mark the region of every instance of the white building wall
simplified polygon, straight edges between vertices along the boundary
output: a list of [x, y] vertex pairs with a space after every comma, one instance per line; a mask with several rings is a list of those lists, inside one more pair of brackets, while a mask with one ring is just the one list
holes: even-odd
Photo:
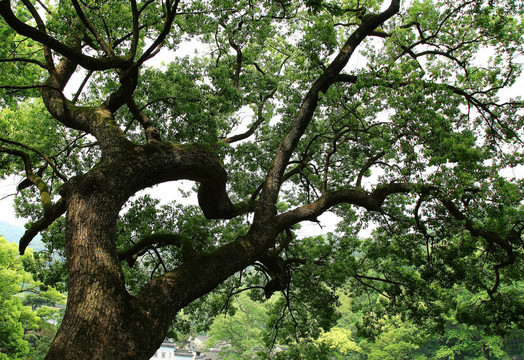
[[162, 344], [150, 360], [191, 360], [194, 358], [193, 355], [179, 355], [175, 354], [175, 348], [174, 344]]

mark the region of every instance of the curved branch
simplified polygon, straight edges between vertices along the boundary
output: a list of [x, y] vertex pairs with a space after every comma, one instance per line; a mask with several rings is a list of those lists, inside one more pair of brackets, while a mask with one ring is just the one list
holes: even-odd
[[116, 122], [111, 111], [107, 108], [107, 104], [92, 107], [78, 106], [64, 96], [63, 89], [74, 72], [78, 64], [64, 57], [57, 67], [55, 72], [46, 80], [45, 85], [41, 90], [42, 98], [47, 109], [54, 118], [66, 126], [70, 128], [86, 132], [92, 135], [96, 138], [102, 152], [107, 152], [118, 151], [120, 147], [124, 147], [129, 144], [129, 141]]
[[[30, 1], [26, 0], [22, 0], [27, 9], [28, 9], [34, 18], [37, 24], [38, 29], [44, 33], [46, 33], [46, 27], [40, 15], [34, 6]], [[46, 68], [50, 71], [54, 71], [54, 64], [52, 54], [49, 47], [43, 46], [44, 55], [46, 63]], [[45, 8], [47, 7], [43, 6], [45, 10]]]
[[175, 0], [174, 5], [168, 4], [167, 9], [167, 14], [162, 31], [148, 49], [146, 49], [142, 55], [137, 61], [134, 66], [137, 67], [143, 64], [147, 60], [153, 56], [158, 49], [158, 47], [162, 45], [165, 39], [169, 33], [177, 12], [178, 6], [180, 0]]
[[37, 84], [39, 85], [0, 85], [0, 89], [19, 90], [39, 89], [41, 89], [47, 87], [53, 89], [57, 89], [53, 87], [48, 85]]
[[180, 248], [182, 247], [183, 240], [181, 235], [175, 234], [150, 234], [129, 248], [118, 253], [118, 256], [121, 261], [126, 260], [131, 267], [138, 257], [154, 247], [161, 247], [170, 245], [174, 245]]
[[[236, 62], [235, 67], [232, 78], [233, 78], [233, 87], [238, 89], [239, 85], [240, 75], [242, 68], [243, 55], [241, 47], [236, 43], [234, 41], [232, 36], [240, 30], [241, 30], [244, 23], [243, 19], [241, 19], [236, 29], [229, 33], [227, 27], [224, 21], [219, 22], [219, 25], [227, 32], [228, 32], [227, 36], [229, 44], [236, 52]], [[259, 69], [257, 65], [255, 66]]]
[[20, 238], [19, 245], [19, 251], [21, 255], [23, 255], [27, 247], [35, 236], [41, 231], [44, 230], [52, 224], [56, 220], [66, 212], [66, 201], [61, 197], [56, 203], [49, 208], [49, 209], [41, 219], [35, 222], [25, 231], [24, 235]]
[[37, 149], [34, 148], [24, 144], [6, 139], [0, 137], [0, 142], [2, 142], [13, 145], [19, 146], [34, 152], [40, 156], [53, 170], [58, 177], [63, 181], [67, 181], [67, 177], [66, 177], [58, 170], [53, 162], [43, 153]]
[[138, 254], [150, 248], [154, 245], [159, 246], [176, 245], [174, 246], [180, 247], [182, 242], [182, 236], [178, 234], [164, 233], [155, 233], [144, 237], [137, 243], [133, 244], [133, 246], [125, 250], [119, 252], [119, 257], [121, 261], [133, 255]]
[[154, 140], [160, 140], [160, 134], [158, 130], [152, 123], [149, 117], [144, 114], [138, 107], [135, 102], [132, 96], [127, 96], [126, 103], [129, 109], [133, 116], [142, 126], [145, 132], [146, 136], [147, 142]]
[[[501, 104], [483, 102], [476, 97], [477, 94], [484, 94], [493, 91], [499, 90], [503, 88], [502, 86], [488, 89], [484, 91], [478, 91], [470, 93], [465, 90], [453, 85], [440, 83], [432, 83], [420, 80], [412, 81], [413, 80], [398, 82], [392, 81], [390, 82], [379, 77], [377, 77], [374, 81], [370, 81], [368, 86], [382, 86], [393, 89], [410, 85], [419, 85], [428, 89], [430, 88], [438, 90], [450, 91], [457, 95], [462, 97], [470, 104], [474, 106], [485, 119], [486, 121], [490, 120], [486, 117], [486, 113], [492, 120], [497, 122], [501, 128], [511, 133], [519, 142], [523, 142], [516, 131], [512, 129], [498, 118], [494, 112], [490, 109], [490, 105], [498, 107], [505, 106], [521, 106], [522, 102], [508, 102]], [[355, 76], [346, 74], [340, 74], [335, 77], [334, 82], [354, 83], [359, 79]], [[496, 132], [493, 126], [493, 122], [487, 124], [490, 126], [494, 133]], [[509, 76], [506, 80], [506, 84], [509, 78]]]
[[[99, 169], [104, 172], [103, 176], [111, 176], [120, 179], [128, 184], [122, 195], [126, 199], [137, 191], [163, 182], [181, 180], [192, 180], [200, 183], [198, 194], [199, 205], [206, 217], [210, 219], [229, 219], [254, 210], [255, 201], [251, 200], [233, 204], [228, 195], [226, 189], [228, 175], [217, 155], [206, 146], [197, 144], [175, 144], [154, 140], [142, 146], [136, 145], [131, 146], [127, 143], [122, 144], [107, 165]], [[136, 165], [131, 169], [122, 165], [130, 163]], [[64, 184], [63, 191], [68, 192], [68, 184]], [[92, 176], [97, 177], [94, 172]]]
[[360, 189], [352, 189], [340, 190], [323, 194], [319, 199], [309, 204], [294, 209], [277, 216], [276, 220], [279, 229], [286, 229], [292, 225], [305, 220], [314, 221], [320, 215], [333, 206], [344, 203], [362, 207], [369, 211], [379, 212], [383, 203], [388, 196], [401, 193], [407, 193], [423, 187], [417, 184], [405, 183], [392, 183], [386, 185], [377, 187], [373, 192], [369, 193]]
[[7, 62], [22, 62], [31, 63], [37, 65], [42, 68], [46, 70], [49, 70], [46, 64], [42, 63], [42, 62], [35, 59], [25, 58], [18, 58], [14, 57], [16, 58], [2, 59], [0, 59], [0, 63]]
[[39, 174], [35, 174], [33, 171], [31, 159], [27, 153], [19, 150], [14, 149], [0, 148], [0, 153], [5, 153], [13, 155], [19, 157], [23, 160], [27, 179], [30, 183], [34, 184], [38, 189], [40, 193], [41, 201], [43, 209], [44, 217], [46, 217], [51, 209], [52, 205], [49, 189], [46, 183], [44, 182]]
[[115, 68], [128, 69], [132, 64], [132, 59], [125, 57], [117, 56], [97, 58], [85, 55], [81, 51], [66, 45], [38, 29], [26, 24], [18, 19], [11, 9], [10, 0], [0, 0], [0, 14], [9, 26], [19, 34], [25, 36], [46, 46], [89, 70], [105, 70]]
[[220, 182], [216, 183], [211, 181], [202, 181], [198, 191], [198, 200], [205, 217], [209, 219], [230, 219], [246, 213], [253, 212], [257, 203], [253, 200], [241, 202], [233, 204], [229, 198], [226, 191], [226, 182]]
[[74, 8], [78, 16], [82, 22], [95, 38], [106, 54], [108, 56], [114, 56], [114, 52], [113, 50], [102, 37], [98, 31], [94, 26], [87, 18], [80, 5], [77, 0], [71, 0]]
[[376, 277], [370, 276], [368, 276], [357, 274], [354, 275], [355, 278], [364, 279], [368, 280], [381, 282], [393, 285], [395, 285], [398, 287], [402, 286], [407, 287], [409, 286], [406, 284], [385, 278]]
[[250, 127], [246, 132], [226, 138], [222, 139], [221, 142], [228, 144], [243, 140], [251, 136], [266, 119], [263, 115], [263, 108], [268, 99], [269, 99], [276, 93], [276, 88], [259, 104], [258, 103], [257, 119]]
[[364, 278], [361, 276], [354, 276], [355, 279], [365, 287], [367, 287], [371, 289], [377, 293], [385, 297], [386, 298], [391, 299], [391, 297], [374, 286], [365, 282], [362, 279]]
[[466, 229], [470, 231], [473, 236], [481, 237], [491, 243], [495, 243], [508, 252], [512, 252], [513, 248], [509, 242], [498, 235], [490, 231], [485, 231], [479, 228], [475, 227], [472, 220], [462, 213], [458, 208], [451, 200], [447, 199], [439, 199], [446, 208], [451, 215], [456, 219], [464, 222]]
[[56, 71], [48, 78], [40, 90], [44, 104], [51, 115], [63, 124], [74, 129], [89, 132], [88, 126], [84, 122], [72, 115], [74, 112], [74, 104], [65, 97], [62, 91], [70, 78], [76, 69], [76, 64], [68, 59], [63, 59], [57, 67]]
[[358, 175], [355, 187], [358, 189], [362, 188], [361, 187], [362, 179], [363, 178], [366, 171], [372, 166], [377, 163], [377, 162], [381, 157], [385, 155], [385, 151], [380, 151], [379, 153], [369, 159], [360, 171]]

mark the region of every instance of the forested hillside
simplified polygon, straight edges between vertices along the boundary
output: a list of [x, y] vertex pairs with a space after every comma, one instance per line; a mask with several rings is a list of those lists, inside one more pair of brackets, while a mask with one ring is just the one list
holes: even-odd
[[[17, 243], [17, 244], [22, 237], [25, 231], [25, 229], [19, 226], [13, 225], [9, 223], [0, 220], [0, 236], [3, 236], [7, 241]], [[31, 247], [36, 251], [40, 251], [45, 249], [45, 244], [41, 240], [41, 236], [35, 238], [35, 240], [31, 243]]]

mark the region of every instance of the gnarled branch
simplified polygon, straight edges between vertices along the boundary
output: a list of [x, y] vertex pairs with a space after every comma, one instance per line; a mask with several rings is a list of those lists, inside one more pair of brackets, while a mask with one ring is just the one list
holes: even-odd
[[0, 14], [9, 26], [15, 30], [19, 34], [30, 38], [46, 46], [75, 62], [88, 70], [105, 70], [115, 68], [128, 69], [132, 64], [132, 60], [122, 56], [102, 57], [98, 58], [89, 56], [84, 54], [79, 50], [68, 46], [50, 36], [44, 32], [25, 23], [19, 20], [13, 12], [9, 0], [2, 0], [0, 3]]
[[147, 251], [152, 248], [162, 247], [164, 246], [173, 245], [182, 248], [182, 244], [186, 244], [187, 242], [183, 240], [183, 236], [178, 234], [162, 233], [158, 233], [154, 234], [151, 234], [143, 238], [138, 242], [129, 248], [118, 253], [119, 259], [122, 261], [127, 261], [130, 266], [133, 266], [137, 258], [142, 255]]
[[5, 153], [16, 156], [21, 158], [24, 163], [25, 170], [27, 179], [28, 180], [37, 187], [40, 193], [42, 206], [44, 214], [44, 217], [46, 217], [52, 206], [51, 198], [48, 186], [42, 179], [39, 175], [34, 173], [32, 163], [29, 154], [20, 150], [4, 148], [0, 148], [0, 153]]
[[66, 181], [67, 181], [67, 177], [61, 173], [52, 161], [43, 153], [37, 149], [27, 145], [18, 142], [3, 138], [0, 137], [0, 142], [2, 142], [13, 145], [22, 147], [36, 153], [37, 154], [52, 168], [54, 172], [61, 180]]
[[52, 223], [66, 212], [66, 201], [61, 197], [54, 205], [52, 205], [41, 219], [35, 222], [26, 230], [24, 234], [21, 238], [19, 242], [19, 251], [21, 255], [23, 255], [27, 247], [35, 236], [41, 231], [44, 230], [52, 224]]
[[421, 187], [419, 185], [410, 183], [391, 183], [386, 185], [380, 186], [370, 193], [360, 189], [348, 189], [335, 191], [323, 194], [320, 198], [313, 202], [291, 210], [279, 215], [276, 220], [280, 229], [285, 229], [292, 225], [305, 220], [313, 221], [320, 215], [333, 206], [344, 203], [350, 204], [362, 207], [369, 211], [379, 212], [383, 203], [388, 196], [401, 193], [408, 193]]

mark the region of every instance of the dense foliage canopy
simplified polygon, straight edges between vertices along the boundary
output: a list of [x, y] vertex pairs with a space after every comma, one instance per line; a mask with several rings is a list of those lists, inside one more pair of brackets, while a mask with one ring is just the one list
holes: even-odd
[[[521, 74], [524, 38], [523, 5], [520, 1], [446, 0], [389, 1], [361, 0], [229, 0], [163, 1], [141, 0], [0, 0], [0, 176], [17, 175], [24, 178], [17, 188], [17, 212], [31, 221], [19, 244], [21, 254], [40, 231], [52, 252], [45, 267], [35, 266], [39, 279], [51, 285], [67, 280], [68, 304], [65, 317], [46, 358], [138, 359], [150, 357], [172, 327], [205, 322], [243, 287], [253, 288], [259, 300], [280, 292], [267, 325], [278, 329], [279, 343], [317, 336], [326, 347], [334, 341], [328, 333], [337, 320], [337, 289], [346, 288], [358, 296], [371, 292], [381, 294], [373, 311], [366, 311], [360, 327], [371, 336], [378, 332], [383, 313], [401, 313], [404, 319], [442, 328], [449, 318], [485, 326], [485, 330], [502, 333], [523, 325], [524, 299], [522, 295], [524, 210], [523, 205], [524, 125], [523, 102], [510, 89]], [[163, 204], [149, 196], [132, 196], [156, 184], [192, 180], [195, 186], [184, 194], [198, 194], [194, 205]], [[338, 216], [337, 230], [323, 236], [297, 236], [301, 223], [316, 222], [326, 211]], [[358, 233], [371, 224], [375, 227], [372, 237], [361, 239]]]
[[362, 320], [364, 313], [351, 311], [360, 303], [370, 301], [364, 297], [347, 296], [340, 293], [340, 304], [338, 309], [341, 315], [335, 326], [328, 331], [321, 330], [321, 334], [318, 338], [304, 337], [297, 341], [275, 346], [271, 330], [266, 325], [271, 315], [271, 301], [262, 306], [247, 296], [242, 295], [235, 299], [231, 314], [217, 316], [211, 325], [208, 333], [210, 337], [206, 344], [212, 351], [219, 352], [218, 358], [239, 360], [262, 359], [370, 360], [410, 360], [457, 359], [480, 360], [488, 359], [497, 360], [513, 360], [521, 358], [524, 351], [524, 337], [521, 332], [515, 331], [503, 337], [486, 333], [481, 326], [460, 324], [455, 319], [449, 318], [441, 332], [434, 332], [424, 324], [418, 325], [407, 319], [403, 320], [397, 315], [386, 315], [379, 320], [380, 333], [372, 339], [361, 336], [355, 324]]

